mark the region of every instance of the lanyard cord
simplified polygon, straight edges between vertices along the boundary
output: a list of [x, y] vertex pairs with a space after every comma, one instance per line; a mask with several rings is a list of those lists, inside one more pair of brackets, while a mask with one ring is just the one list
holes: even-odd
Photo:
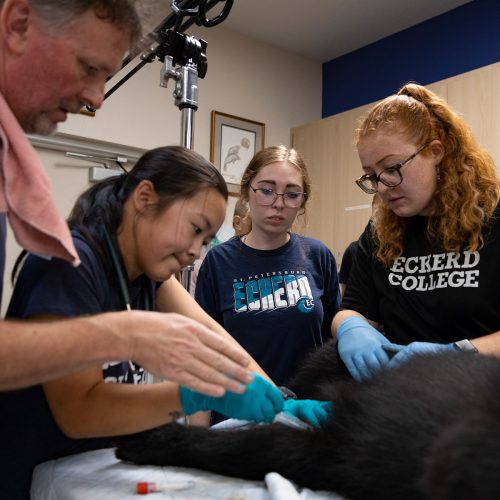
[[[125, 306], [128, 311], [132, 311], [128, 286], [116, 248], [106, 228], [104, 227], [104, 233], [109, 252], [111, 256], [112, 262], [116, 276], [118, 279], [118, 284]], [[148, 286], [147, 292], [144, 296], [144, 304], [146, 310], [152, 310], [152, 300], [150, 287]], [[142, 369], [129, 360], [128, 363], [132, 374], [142, 373]]]
[[130, 311], [131, 309], [130, 297], [128, 289], [128, 285], [124, 275], [122, 267], [118, 257], [116, 249], [106, 228], [103, 228], [106, 241], [111, 257], [116, 276], [118, 280], [118, 284], [126, 309]]
[[[118, 254], [109, 234], [106, 228], [104, 226], [104, 233], [115, 273], [118, 280], [118, 284], [123, 301], [127, 310], [132, 310], [130, 296], [128, 286]], [[144, 304], [144, 309], [147, 311], [153, 311], [153, 293], [148, 282], [148, 285], [143, 296]]]

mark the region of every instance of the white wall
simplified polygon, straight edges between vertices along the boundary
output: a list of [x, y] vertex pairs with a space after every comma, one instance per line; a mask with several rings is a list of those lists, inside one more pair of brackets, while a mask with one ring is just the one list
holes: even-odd
[[[199, 80], [199, 109], [195, 114], [194, 137], [194, 149], [208, 159], [210, 148], [210, 112], [215, 110], [265, 123], [265, 144], [290, 144], [290, 129], [321, 118], [321, 64], [234, 33], [221, 26], [188, 30], [189, 34], [207, 40], [208, 73], [205, 78]], [[59, 128], [60, 132], [72, 135], [147, 149], [163, 145], [180, 143], [180, 111], [174, 104], [173, 96], [174, 82], [169, 82], [169, 88], [159, 87], [161, 63], [157, 61], [146, 65], [105, 102], [103, 109], [98, 111], [95, 117], [71, 116]], [[84, 162], [78, 167], [78, 162], [65, 158], [62, 153], [51, 153], [45, 150], [40, 150], [42, 160], [52, 180], [55, 199], [60, 210], [66, 217], [78, 194], [88, 185], [86, 167], [92, 165]], [[10, 269], [20, 249], [9, 233], [2, 310], [3, 315], [10, 297]], [[232, 213], [228, 214], [226, 225], [230, 223]]]
[[[210, 143], [210, 111], [215, 110], [265, 123], [265, 145], [281, 143], [290, 144], [290, 129], [321, 118], [321, 64], [240, 35], [225, 29], [222, 25], [212, 28], [195, 28], [188, 33], [207, 41], [208, 72], [205, 78], [199, 80], [199, 110], [195, 113], [194, 140], [194, 149], [208, 158]], [[170, 80], [168, 89], [159, 86], [161, 63], [157, 61], [145, 66], [120, 89], [106, 100], [103, 109], [98, 111], [95, 118], [83, 116], [72, 117], [59, 128], [61, 132], [115, 142], [149, 149], [160, 145], [180, 143], [180, 121], [181, 113], [175, 105], [172, 95], [174, 82]]]

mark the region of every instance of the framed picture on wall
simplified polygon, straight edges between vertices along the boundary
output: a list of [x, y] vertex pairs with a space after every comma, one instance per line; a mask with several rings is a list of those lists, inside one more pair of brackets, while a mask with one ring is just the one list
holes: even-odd
[[252, 156], [264, 147], [265, 124], [212, 110], [211, 117], [211, 136], [210, 159], [221, 172], [228, 185], [229, 193], [238, 194], [242, 175]]

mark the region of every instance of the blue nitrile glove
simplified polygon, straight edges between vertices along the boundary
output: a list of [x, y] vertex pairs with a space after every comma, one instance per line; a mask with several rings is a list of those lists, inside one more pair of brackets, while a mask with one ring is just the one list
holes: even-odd
[[396, 352], [386, 367], [391, 368], [398, 367], [416, 354], [424, 355], [457, 350], [453, 343], [445, 344], [422, 342], [415, 341], [405, 346], [391, 343], [385, 348], [392, 352]]
[[388, 339], [373, 327], [365, 320], [357, 316], [351, 316], [343, 320], [337, 330], [338, 351], [341, 358], [351, 375], [355, 380], [360, 381], [369, 378], [386, 365], [389, 361], [389, 355], [383, 350], [382, 345], [390, 343]]
[[328, 418], [332, 411], [332, 404], [326, 401], [308, 400], [296, 400], [290, 399], [285, 401], [283, 411], [288, 414], [298, 418], [309, 423], [315, 427], [320, 427]]
[[190, 415], [199, 411], [214, 410], [230, 418], [233, 418], [258, 422], [272, 422], [277, 414], [283, 410], [284, 400], [279, 389], [258, 374], [254, 373], [254, 380], [246, 387], [246, 391], [242, 394], [233, 393], [228, 391], [221, 397], [211, 397], [191, 390], [182, 386], [180, 388], [180, 398], [183, 411], [185, 415]]

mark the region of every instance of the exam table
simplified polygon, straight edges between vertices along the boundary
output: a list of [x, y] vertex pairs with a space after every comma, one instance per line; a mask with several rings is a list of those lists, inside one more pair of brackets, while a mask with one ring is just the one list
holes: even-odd
[[292, 483], [276, 473], [271, 473], [266, 476], [266, 481], [251, 481], [223, 476], [200, 470], [178, 467], [141, 466], [125, 463], [116, 458], [113, 449], [103, 449], [70, 456], [46, 462], [37, 466], [34, 471], [31, 492], [31, 500], [134, 500], [144, 496], [136, 494], [136, 487], [139, 482], [156, 483], [162, 491], [149, 494], [145, 497], [157, 500], [174, 499], [219, 500], [292, 500], [296, 499], [319, 500], [342, 500], [340, 496], [327, 492], [312, 491], [307, 489], [298, 490]]

